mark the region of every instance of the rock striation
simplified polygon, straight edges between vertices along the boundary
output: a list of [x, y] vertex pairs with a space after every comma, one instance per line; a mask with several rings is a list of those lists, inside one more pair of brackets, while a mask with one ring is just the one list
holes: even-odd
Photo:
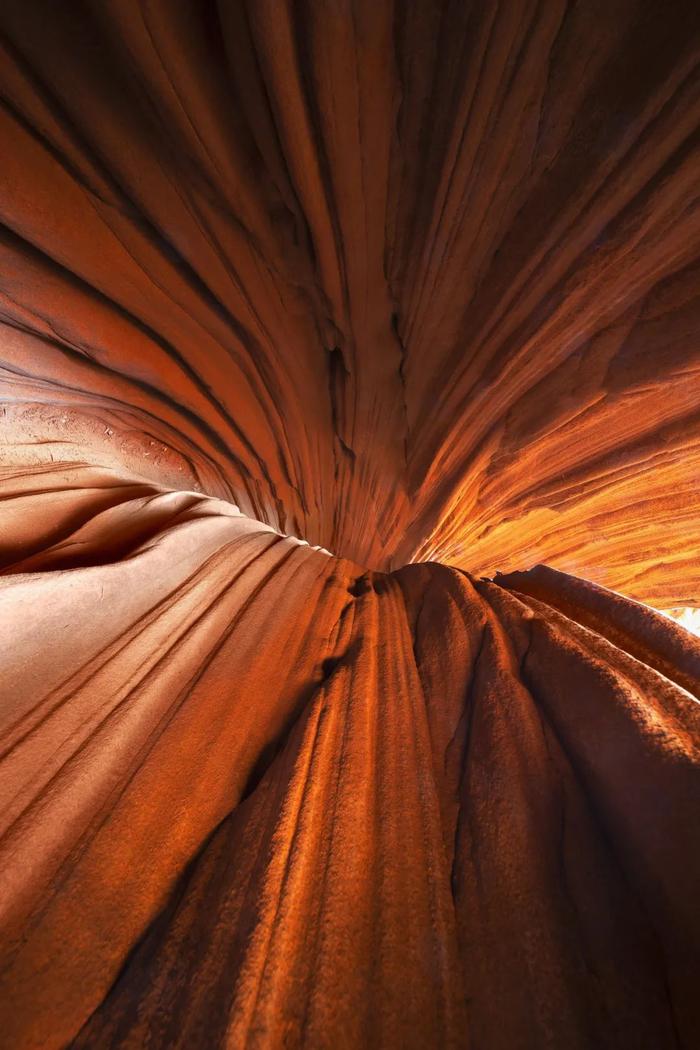
[[107, 452], [155, 480], [231, 500], [251, 517], [380, 571], [430, 557], [488, 575], [546, 562], [658, 606], [697, 603], [698, 347], [698, 58], [700, 18], [696, 3], [528, 3], [480, 4], [354, 0], [343, 4], [185, 0], [87, 0], [69, 16], [52, 0], [4, 0], [0, 25], [0, 142], [0, 250], [3, 383], [23, 440], [73, 439], [81, 452]]
[[5, 0], [0, 7], [0, 692], [0, 1046], [14, 1048], [411, 1047], [692, 1050], [700, 1044], [700, 845], [700, 640], [651, 608], [700, 607], [700, 352], [700, 10], [695, 3], [508, 1], [498, 4], [389, 0], [87, 0], [68, 7], [45, 0]]
[[692, 1047], [700, 1030], [697, 996], [700, 856], [697, 845], [700, 643], [672, 621], [606, 591], [545, 568], [489, 582], [432, 562], [378, 574], [276, 533], [210, 498], [168, 491], [91, 467], [57, 467], [4, 478], [3, 520], [22, 522], [0, 589], [4, 650], [0, 862], [3, 940], [0, 1008], [4, 1045], [25, 1047], [410, 1046]]

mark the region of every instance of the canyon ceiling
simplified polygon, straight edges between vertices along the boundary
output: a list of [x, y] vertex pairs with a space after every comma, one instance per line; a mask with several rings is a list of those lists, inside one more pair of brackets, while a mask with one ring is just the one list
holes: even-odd
[[700, 6], [683, 0], [393, 0], [0, 0], [0, 992], [0, 1047], [436, 1047], [657, 1049], [700, 1046], [700, 641], [655, 610], [700, 606]]

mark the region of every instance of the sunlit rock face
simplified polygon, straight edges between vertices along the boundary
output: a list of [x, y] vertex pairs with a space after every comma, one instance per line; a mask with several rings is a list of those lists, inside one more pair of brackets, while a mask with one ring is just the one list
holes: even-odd
[[7, 0], [0, 5], [0, 694], [0, 1045], [12, 1048], [443, 1047], [659, 1050], [700, 1046], [700, 732], [700, 640], [659, 610], [699, 609], [700, 9], [693, 3], [466, 3], [87, 0], [79, 5]]

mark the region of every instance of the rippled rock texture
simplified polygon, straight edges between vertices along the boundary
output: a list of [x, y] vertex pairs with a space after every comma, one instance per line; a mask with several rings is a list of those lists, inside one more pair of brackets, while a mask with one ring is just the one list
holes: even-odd
[[0, 887], [0, 1045], [7, 1048], [434, 1047], [660, 1050], [700, 1046], [700, 641], [648, 607], [700, 606], [700, 157], [700, 10], [695, 3], [256, 0], [4, 0], [0, 6]]

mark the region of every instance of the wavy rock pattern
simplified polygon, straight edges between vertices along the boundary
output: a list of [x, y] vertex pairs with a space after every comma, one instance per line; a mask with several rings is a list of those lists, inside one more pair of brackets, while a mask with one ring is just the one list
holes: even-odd
[[6, 549], [0, 598], [7, 653], [2, 703], [2, 1029], [7, 1046], [126, 1046], [447, 1046], [692, 1047], [700, 1030], [696, 991], [700, 862], [697, 839], [700, 644], [683, 629], [629, 601], [549, 569], [486, 582], [439, 564], [412, 565], [389, 575], [368, 572], [245, 518], [221, 501], [162, 489], [91, 468], [56, 468], [5, 477], [2, 523], [22, 522], [13, 550]]
[[700, 15], [696, 4], [530, 2], [109, 0], [4, 0], [0, 10], [0, 592], [0, 1045], [14, 1048], [440, 1047], [660, 1050], [700, 1046], [700, 848], [700, 641], [648, 607], [700, 606], [699, 187]]
[[165, 483], [231, 500], [250, 516], [378, 570], [431, 558], [488, 574], [544, 561], [659, 606], [697, 604], [700, 365], [698, 356], [700, 223], [698, 169], [700, 16], [696, 4], [618, 1], [481, 4], [356, 0], [338, 5], [319, 3], [87, 0], [70, 18], [51, 0], [5, 0], [0, 21], [0, 142], [2, 378], [22, 444], [57, 438]]

